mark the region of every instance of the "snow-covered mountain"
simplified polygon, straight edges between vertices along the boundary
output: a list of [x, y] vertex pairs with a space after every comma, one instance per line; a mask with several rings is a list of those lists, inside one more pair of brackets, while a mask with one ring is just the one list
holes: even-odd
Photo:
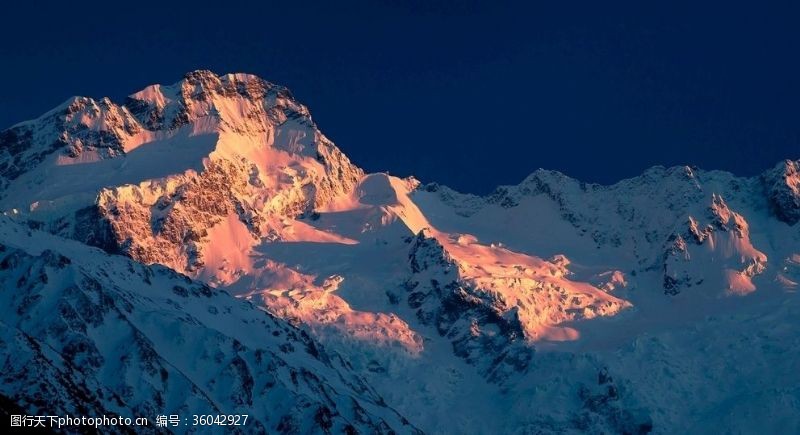
[[[130, 305], [134, 318], [157, 298], [175, 301], [164, 314], [149, 318], [151, 333], [129, 322], [113, 328], [121, 335], [144, 334], [156, 361], [176, 349], [162, 329], [174, 330], [185, 354], [208, 355], [208, 345], [199, 341], [249, 343], [238, 355], [248, 371], [275, 377], [269, 366], [296, 367], [316, 376], [312, 394], [292, 383], [282, 386], [291, 396], [323, 408], [338, 430], [350, 423], [361, 431], [423, 431], [435, 433], [500, 433], [748, 431], [756, 426], [800, 430], [800, 376], [796, 372], [800, 327], [796, 289], [800, 278], [800, 161], [788, 160], [752, 179], [688, 167], [652, 168], [640, 176], [607, 186], [583, 183], [552, 171], [538, 170], [515, 186], [504, 186], [484, 197], [459, 193], [447, 187], [381, 173], [365, 174], [320, 132], [307, 110], [288, 90], [250, 75], [195, 71], [171, 86], [154, 85], [132, 95], [122, 104], [76, 96], [43, 116], [0, 132], [0, 207], [6, 215], [2, 243], [14, 245], [22, 265], [0, 270], [6, 304], [20, 323], [38, 321], [19, 294], [32, 291], [16, 283], [21, 271], [45, 270], [63, 288], [41, 300], [92, 300], [79, 280], [92, 275], [105, 297]], [[185, 388], [159, 403], [166, 387], [162, 380], [115, 408], [199, 407], [202, 400]], [[238, 371], [233, 352], [193, 366], [199, 379], [182, 372], [222, 410], [248, 407], [228, 396], [219, 396], [200, 369]], [[258, 316], [316, 351], [289, 361], [280, 358], [285, 338], [274, 338], [261, 327], [233, 328], [237, 317]], [[127, 355], [108, 334], [81, 338], [101, 350], [102, 359], [83, 358], [74, 366], [104, 371], [111, 354]], [[164, 275], [165, 285], [143, 291], [138, 278], [114, 281], [104, 262], [138, 276]], [[69, 392], [76, 375], [39, 362], [55, 390]], [[280, 408], [298, 431], [327, 429], [307, 413]], [[80, 380], [119, 396], [130, 388], [99, 373]], [[25, 251], [26, 244], [41, 244], [72, 262], [66, 273], [51, 271], [44, 248]], [[169, 290], [185, 279], [204, 284], [191, 284], [214, 297], [192, 296], [190, 305]], [[179, 320], [221, 311], [223, 306], [247, 307], [221, 320], [174, 325]], [[14, 383], [2, 393], [26, 408], [32, 404]], [[251, 391], [251, 401], [273, 407], [268, 390]], [[260, 350], [283, 363], [259, 363], [255, 356]], [[66, 348], [55, 346], [51, 358], [74, 358]], [[19, 224], [31, 229], [30, 242], [19, 238]], [[41, 342], [61, 337], [24, 331]], [[154, 362], [135, 359], [131, 366], [141, 371]], [[270, 428], [275, 414], [267, 409], [262, 425]], [[262, 309], [233, 301], [222, 290]]]

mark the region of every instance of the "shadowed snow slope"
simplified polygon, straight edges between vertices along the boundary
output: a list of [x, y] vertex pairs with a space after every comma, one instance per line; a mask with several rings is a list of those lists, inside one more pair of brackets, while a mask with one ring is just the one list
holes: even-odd
[[417, 432], [414, 428], [395, 412], [336, 354], [328, 354], [305, 333], [245, 302], [205, 286], [162, 266], [144, 266], [122, 257], [108, 255], [96, 249], [24, 228], [0, 218], [0, 277], [3, 320], [0, 324], [0, 349], [4, 349], [2, 394], [34, 415], [113, 415], [154, 417], [158, 414], [250, 414], [250, 431], [293, 433], [357, 430], [367, 432]]
[[[151, 85], [120, 104], [77, 96], [39, 118], [0, 132], [0, 208], [14, 222], [103, 249], [87, 250], [96, 261], [118, 253], [144, 264], [160, 264], [257, 305], [297, 328], [347, 358], [347, 367], [308, 369], [324, 384], [333, 370], [354, 370], [368, 382], [351, 394], [355, 380], [334, 389], [355, 398], [337, 420], [330, 404], [320, 417], [293, 413], [291, 430], [324, 430], [330, 420], [338, 428], [361, 421], [360, 430], [411, 430], [376, 395], [423, 430], [436, 433], [624, 433], [747, 432], [757, 427], [800, 431], [798, 379], [791, 365], [798, 360], [798, 283], [800, 279], [800, 162], [787, 160], [753, 179], [688, 167], [652, 168], [640, 176], [608, 186], [583, 183], [553, 171], [538, 170], [517, 185], [501, 187], [486, 197], [462, 194], [446, 187], [381, 173], [365, 174], [319, 131], [306, 108], [285, 89], [248, 74], [218, 75], [196, 70], [174, 85]], [[219, 311], [233, 301], [202, 298], [203, 310]], [[152, 340], [153, 353], [174, 352], [172, 342]], [[194, 315], [181, 303], [169, 306], [170, 316]], [[96, 375], [93, 386], [113, 389], [116, 381]], [[172, 325], [176, 320], [152, 318], [152, 324]], [[101, 288], [127, 287], [100, 279]], [[213, 363], [235, 370], [227, 357]], [[227, 396], [217, 405], [236, 408]], [[259, 328], [249, 333], [256, 349]], [[201, 345], [188, 354], [210, 353]], [[61, 240], [33, 233], [36, 240]], [[269, 336], [260, 345], [274, 347]], [[93, 367], [89, 358], [76, 363]]]

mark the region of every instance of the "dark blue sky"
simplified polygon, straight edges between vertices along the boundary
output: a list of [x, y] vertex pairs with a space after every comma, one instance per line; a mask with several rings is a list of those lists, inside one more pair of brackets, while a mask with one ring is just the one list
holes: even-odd
[[728, 2], [714, 5], [638, 2], [619, 9], [566, 2], [560, 6], [499, 2], [472, 3], [456, 2], [368, 2], [334, 6], [292, 2], [246, 6], [244, 2], [217, 2], [213, 6], [131, 2], [120, 9], [75, 2], [44, 6], [18, 2], [4, 6], [5, 19], [0, 27], [0, 129], [36, 116], [74, 94], [118, 99], [151, 83], [175, 83], [187, 71], [204, 68], [219, 72], [250, 72], [289, 87], [310, 109], [320, 128], [363, 168], [444, 183], [465, 191], [486, 193], [499, 184], [516, 183], [538, 167], [556, 169], [583, 180], [607, 183], [637, 174], [650, 165], [691, 164], [710, 169], [727, 169], [743, 175], [755, 174], [785, 158], [800, 158], [800, 9], [789, 2], [781, 6], [736, 6]]

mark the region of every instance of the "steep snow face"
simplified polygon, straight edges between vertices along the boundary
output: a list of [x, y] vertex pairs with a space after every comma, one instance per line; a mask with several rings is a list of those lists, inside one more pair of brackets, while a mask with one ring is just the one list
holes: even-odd
[[362, 173], [315, 127], [306, 108], [295, 101], [287, 90], [250, 75], [241, 74], [218, 76], [206, 71], [196, 71], [172, 86], [155, 85], [130, 96], [123, 107], [104, 99], [100, 102], [81, 97], [33, 121], [24, 123], [4, 132], [0, 169], [4, 185], [0, 207], [18, 213], [49, 231], [82, 240], [146, 263], [160, 263], [189, 273], [204, 265], [203, 247], [210, 243], [207, 231], [233, 214], [256, 239], [279, 231], [279, 222], [314, 209], [349, 191]]
[[669, 239], [673, 245], [665, 252], [663, 286], [666, 294], [676, 294], [688, 287], [704, 286], [724, 290], [730, 294], [745, 294], [757, 290], [751, 279], [765, 270], [767, 259], [766, 255], [754, 248], [750, 240], [748, 224], [742, 216], [730, 210], [721, 196], [712, 193], [712, 203], [707, 214], [708, 223], [704, 224], [693, 217], [689, 217], [687, 230], [683, 235], [679, 234]]
[[106, 255], [101, 251], [23, 228], [4, 218], [0, 219], [0, 296], [2, 307], [0, 327], [0, 347], [3, 370], [2, 395], [33, 415], [113, 415], [154, 417], [159, 414], [249, 414], [248, 431], [275, 433], [345, 432], [380, 433], [415, 433], [419, 431], [388, 406], [337, 354], [329, 354], [304, 332], [244, 302], [159, 266], [143, 266], [125, 258]]

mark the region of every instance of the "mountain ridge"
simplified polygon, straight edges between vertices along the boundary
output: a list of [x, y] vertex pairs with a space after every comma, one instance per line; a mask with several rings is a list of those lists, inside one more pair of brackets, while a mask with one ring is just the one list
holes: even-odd
[[[119, 104], [76, 97], [59, 109], [0, 133], [0, 210], [16, 223], [123, 255], [143, 264], [160, 264], [249, 302], [303, 330], [340, 355], [395, 409], [423, 430], [440, 433], [539, 430], [553, 433], [590, 430], [636, 433], [682, 431], [694, 405], [709, 423], [715, 410], [690, 393], [677, 418], [635, 365], [647, 363], [647, 355], [625, 347], [653, 336], [686, 350], [694, 327], [716, 335], [716, 316], [740, 317], [759, 325], [779, 322], [793, 332], [790, 317], [800, 276], [800, 161], [785, 160], [754, 178], [684, 166], [650, 168], [641, 175], [609, 185], [585, 183], [555, 171], [536, 170], [515, 186], [501, 186], [486, 196], [463, 194], [441, 185], [379, 173], [368, 174], [354, 164], [315, 125], [308, 110], [284, 88], [246, 74], [217, 75], [197, 70], [172, 86], [151, 85]], [[681, 391], [705, 387], [694, 378], [658, 377], [657, 388]], [[730, 349], [718, 349], [721, 357], [740, 358], [748, 352], [743, 343], [728, 341]], [[784, 349], [786, 343], [736, 330], [749, 340]], [[761, 311], [777, 306], [781, 315], [764, 320]], [[666, 351], [644, 343], [643, 348], [662, 356]], [[668, 371], [669, 360], [653, 362]], [[500, 428], [491, 424], [501, 416], [505, 418]], [[764, 362], [780, 356], [764, 353]], [[572, 377], [557, 375], [568, 368]], [[615, 361], [615, 352], [629, 359]]]

